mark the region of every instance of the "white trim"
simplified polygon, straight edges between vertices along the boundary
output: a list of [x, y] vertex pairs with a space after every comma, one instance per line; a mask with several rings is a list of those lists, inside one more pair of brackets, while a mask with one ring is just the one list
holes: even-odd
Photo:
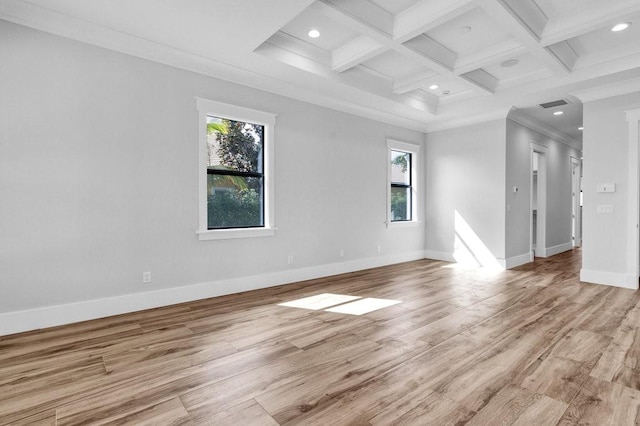
[[[262, 237], [275, 235], [274, 177], [274, 129], [276, 122], [276, 114], [196, 97], [196, 106], [198, 113], [199, 154], [198, 159], [198, 229], [197, 233], [199, 241], [209, 240]], [[264, 213], [264, 227], [258, 228], [241, 228], [214, 230], [208, 230], [207, 207], [207, 157], [206, 153], [207, 139], [207, 115], [225, 118], [232, 120], [259, 124], [264, 126], [264, 145], [263, 149], [264, 159], [264, 200], [265, 204]]]
[[572, 217], [572, 244], [574, 247], [578, 247], [582, 246], [582, 219], [580, 203], [581, 184], [582, 174], [582, 163], [580, 159], [572, 156], [570, 158], [570, 164], [572, 187], [572, 215], [575, 217]]
[[421, 223], [420, 221], [396, 221], [392, 222], [386, 222], [387, 227], [388, 229], [409, 228], [413, 228], [418, 227], [422, 224]]
[[550, 247], [547, 247], [545, 250], [546, 257], [554, 256], [554, 255], [562, 253], [567, 251], [571, 251], [573, 249], [573, 245], [571, 241], [558, 245]]
[[116, 315], [230, 294], [237, 293], [324, 277], [410, 261], [424, 259], [424, 250], [366, 258], [349, 261], [237, 278], [170, 288], [99, 299], [0, 314], [0, 336]]
[[[533, 252], [530, 252], [508, 258], [509, 259], [497, 258], [495, 259], [502, 269], [510, 269], [533, 261], [534, 259]], [[431, 250], [425, 250], [424, 257], [428, 259], [457, 263], [453, 253], [443, 252]]]
[[277, 228], [247, 228], [245, 229], [225, 229], [215, 230], [197, 231], [198, 239], [203, 241], [206, 240], [220, 240], [225, 239], [246, 238], [261, 237], [274, 236]]
[[275, 126], [277, 114], [262, 111], [226, 103], [196, 97], [196, 102], [198, 111], [205, 112], [210, 115], [214, 115], [236, 121], [247, 121], [258, 124]]
[[444, 252], [429, 250], [425, 250], [424, 253], [424, 258], [434, 260], [456, 263], [456, 260], [453, 254], [453, 253]]
[[539, 154], [537, 182], [537, 210], [536, 243], [535, 256], [544, 258], [548, 257], [546, 245], [546, 231], [547, 195], [547, 170], [548, 148], [544, 145], [532, 140], [530, 143], [530, 202], [529, 208], [530, 216], [530, 240], [529, 248], [533, 247], [533, 222], [532, 218], [533, 194], [533, 161], [534, 151]]
[[514, 108], [510, 113], [507, 119], [519, 124], [532, 130], [542, 134], [554, 140], [572, 148], [581, 151], [582, 149], [582, 142], [567, 135], [557, 130], [547, 126], [531, 117], [522, 114]]
[[[419, 175], [418, 171], [421, 162], [420, 151], [421, 146], [417, 144], [403, 142], [391, 139], [387, 139], [387, 153], [386, 157], [387, 167], [387, 182], [386, 213], [387, 217], [386, 224], [387, 228], [397, 228], [416, 227], [420, 225], [420, 212], [418, 208], [422, 200], [419, 190]], [[391, 177], [392, 169], [390, 159], [391, 150], [406, 152], [411, 154], [411, 189], [412, 193], [411, 212], [412, 221], [392, 221], [390, 208], [391, 204]]]
[[640, 159], [639, 145], [640, 143], [640, 109], [626, 111], [626, 120], [628, 123], [628, 157], [627, 214], [627, 268], [626, 266], [627, 274], [636, 277], [636, 289], [637, 287], [637, 280], [640, 273], [640, 237], [638, 225], [640, 210], [640, 199], [639, 195], [640, 177], [638, 171]]
[[606, 285], [636, 290], [638, 289], [638, 278], [626, 274], [603, 271], [589, 270], [581, 269], [580, 274], [580, 281], [589, 283]]
[[572, 95], [580, 99], [584, 103], [607, 98], [628, 94], [635, 92], [640, 91], [640, 78], [634, 78], [622, 81], [621, 81], [573, 92]]
[[492, 110], [486, 113], [472, 114], [467, 114], [460, 117], [450, 118], [440, 121], [436, 121], [429, 123], [426, 132], [428, 133], [457, 128], [461, 128], [478, 124], [490, 122], [507, 118], [511, 107], [503, 107], [496, 111]]
[[505, 261], [505, 268], [510, 269], [528, 263], [533, 262], [534, 258], [533, 252], [528, 252], [530, 253], [526, 253], [508, 258]]

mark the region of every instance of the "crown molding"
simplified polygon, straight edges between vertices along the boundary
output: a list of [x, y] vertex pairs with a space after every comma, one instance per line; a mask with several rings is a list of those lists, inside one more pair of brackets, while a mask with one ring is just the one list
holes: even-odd
[[[18, 0], [1, 0], [0, 5], [0, 19], [54, 35], [158, 63], [271, 93], [388, 124], [425, 133], [427, 129], [427, 122], [391, 109], [373, 106], [372, 103], [354, 102], [348, 99], [361, 99], [371, 97], [372, 94], [347, 85], [342, 85], [340, 97], [327, 93], [319, 93], [271, 76], [158, 43], [119, 31], [104, 27]], [[391, 100], [384, 99], [384, 101], [395, 102]]]
[[444, 119], [441, 121], [437, 121], [433, 122], [428, 125], [428, 132], [432, 132], [457, 128], [503, 119], [506, 119], [510, 109], [505, 107], [497, 110], [493, 110], [485, 113], [465, 116], [461, 117]]
[[591, 88], [573, 92], [571, 94], [585, 103], [607, 98], [628, 94], [636, 92], [640, 92], [640, 77], [626, 80], [612, 83]]
[[527, 115], [525, 115], [514, 108], [506, 118], [521, 125], [544, 135], [554, 140], [564, 144], [576, 150], [582, 151], [582, 142], [544, 124]]

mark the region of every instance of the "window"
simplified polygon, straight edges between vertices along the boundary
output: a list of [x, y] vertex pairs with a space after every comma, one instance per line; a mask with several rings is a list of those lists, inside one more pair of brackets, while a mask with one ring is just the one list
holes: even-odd
[[388, 148], [388, 217], [387, 226], [390, 227], [406, 225], [414, 225], [418, 223], [417, 216], [417, 178], [416, 167], [418, 163], [419, 146], [401, 142], [389, 140], [387, 144]]
[[199, 198], [199, 225], [198, 236], [202, 240], [266, 236], [274, 235], [272, 164], [272, 139], [276, 115], [237, 106], [202, 99], [198, 99], [200, 155]]

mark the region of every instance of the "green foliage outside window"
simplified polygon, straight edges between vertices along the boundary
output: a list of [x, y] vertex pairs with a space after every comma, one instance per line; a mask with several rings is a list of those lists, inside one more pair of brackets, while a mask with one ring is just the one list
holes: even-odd
[[262, 153], [264, 137], [264, 126], [256, 124], [222, 119], [207, 124], [209, 159], [215, 159], [207, 168], [214, 171], [208, 174], [208, 229], [221, 228], [250, 227], [263, 226], [262, 201], [263, 186], [262, 169]]
[[395, 221], [408, 220], [407, 211], [407, 204], [408, 206], [407, 198], [407, 194], [405, 190], [399, 191], [392, 190], [391, 195], [391, 204], [392, 220]]
[[225, 228], [242, 227], [261, 226], [261, 203], [260, 196], [254, 189], [243, 189], [241, 190], [217, 191], [214, 198], [211, 194], [208, 198], [208, 223], [210, 228]]
[[391, 150], [391, 189], [390, 212], [392, 221], [406, 221], [411, 220], [411, 178], [410, 174], [411, 162], [411, 154], [407, 152]]

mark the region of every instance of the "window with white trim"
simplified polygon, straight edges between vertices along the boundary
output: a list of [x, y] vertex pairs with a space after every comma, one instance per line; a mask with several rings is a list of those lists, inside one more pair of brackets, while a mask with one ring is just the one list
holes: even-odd
[[199, 226], [198, 235], [201, 240], [268, 236], [274, 235], [273, 180], [273, 132], [275, 124], [275, 114], [204, 99], [196, 99], [199, 116]]
[[418, 224], [418, 214], [417, 169], [420, 145], [416, 145], [392, 140], [387, 140], [388, 159], [387, 214], [388, 218], [387, 223], [388, 227]]

